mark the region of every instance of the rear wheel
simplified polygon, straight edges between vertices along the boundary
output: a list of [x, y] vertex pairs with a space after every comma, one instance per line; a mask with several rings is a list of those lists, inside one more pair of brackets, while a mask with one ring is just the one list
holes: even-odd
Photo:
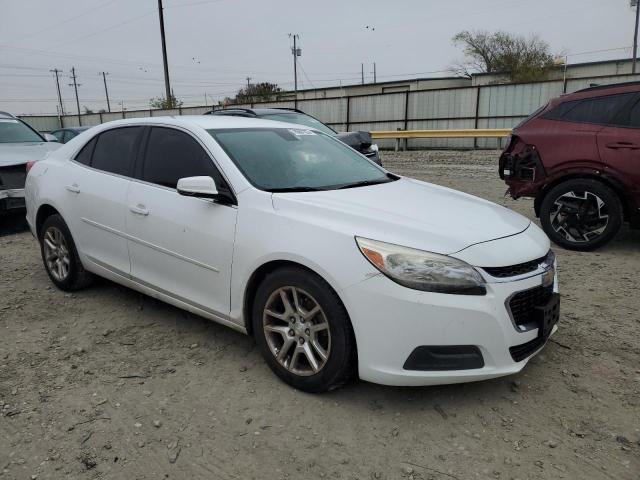
[[608, 243], [617, 233], [622, 223], [623, 217], [622, 205], [616, 193], [600, 181], [589, 179], [573, 179], [559, 184], [547, 193], [541, 205], [540, 216], [541, 223], [544, 230], [553, 242], [566, 249], [584, 251], [594, 250]]
[[253, 329], [257, 343], [268, 365], [282, 380], [296, 388], [310, 392], [320, 392], [338, 388], [352, 378], [355, 372], [356, 347], [350, 321], [342, 303], [330, 286], [319, 277], [302, 269], [287, 267], [268, 274], [257, 290], [252, 311]]
[[85, 270], [78, 256], [74, 241], [66, 224], [60, 215], [55, 214], [45, 220], [40, 230], [40, 242], [42, 259], [46, 270], [53, 283], [59, 288], [66, 291], [74, 291], [88, 286], [93, 281], [93, 275]]

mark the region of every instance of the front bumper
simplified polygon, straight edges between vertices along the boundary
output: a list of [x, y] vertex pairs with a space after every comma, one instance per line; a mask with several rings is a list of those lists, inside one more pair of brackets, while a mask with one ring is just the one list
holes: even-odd
[[382, 166], [380, 155], [378, 150], [371, 152], [363, 152], [363, 153], [368, 159], [372, 161], [378, 165]]
[[[520, 362], [515, 362], [509, 348], [535, 341], [539, 334], [538, 328], [520, 332], [512, 321], [505, 303], [514, 293], [541, 286], [543, 275], [537, 275], [517, 281], [487, 284], [487, 294], [483, 296], [450, 295], [418, 291], [405, 288], [379, 274], [343, 290], [342, 296], [352, 321], [358, 347], [359, 374], [361, 379], [381, 384], [403, 386], [434, 385], [467, 382], [494, 378], [519, 372], [533, 355], [539, 351], [543, 344]], [[415, 349], [424, 345], [435, 346], [475, 346], [481, 352], [484, 363], [481, 368], [430, 371], [408, 370], [404, 368], [405, 363]], [[557, 278], [552, 289], [557, 293]]]
[[25, 191], [23, 187], [22, 189], [10, 189], [0, 190], [0, 214], [7, 214], [21, 211], [25, 209]]

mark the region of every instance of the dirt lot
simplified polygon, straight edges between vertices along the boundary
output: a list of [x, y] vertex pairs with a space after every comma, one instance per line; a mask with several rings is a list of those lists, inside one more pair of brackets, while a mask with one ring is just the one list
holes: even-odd
[[[284, 385], [266, 368], [250, 338], [105, 281], [71, 296], [53, 288], [41, 265], [36, 242], [25, 230], [15, 232], [5, 226], [0, 247], [0, 478], [233, 479], [476, 479], [640, 479], [640, 297], [638, 287], [640, 264], [640, 233], [624, 230], [612, 244], [596, 253], [582, 254], [558, 250], [563, 307], [560, 329], [544, 351], [517, 376], [474, 384], [425, 388], [390, 388], [360, 382], [326, 395], [306, 395]], [[532, 202], [503, 199], [504, 185], [496, 176], [496, 153], [414, 152], [383, 155], [391, 171], [453, 187], [501, 203], [531, 217]]]

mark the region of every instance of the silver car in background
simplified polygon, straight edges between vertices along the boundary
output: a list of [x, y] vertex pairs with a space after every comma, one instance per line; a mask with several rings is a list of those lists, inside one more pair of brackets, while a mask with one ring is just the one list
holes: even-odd
[[62, 146], [55, 141], [49, 141], [41, 134], [21, 120], [6, 112], [0, 112], [0, 216], [25, 209], [24, 191], [27, 169], [33, 162], [44, 159], [50, 152]]

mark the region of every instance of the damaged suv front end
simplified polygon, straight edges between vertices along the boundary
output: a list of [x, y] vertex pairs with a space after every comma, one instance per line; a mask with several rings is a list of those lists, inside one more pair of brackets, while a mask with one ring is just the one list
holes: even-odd
[[508, 186], [508, 193], [515, 199], [525, 196], [535, 196], [537, 192], [541, 189], [546, 182], [547, 175], [538, 150], [535, 145], [530, 145], [523, 141], [516, 135], [512, 135], [509, 139], [506, 147], [499, 159], [499, 177], [506, 182]]
[[546, 109], [548, 105], [544, 105], [535, 111], [520, 123], [514, 127], [513, 132], [508, 138], [506, 147], [500, 157], [499, 162], [499, 177], [507, 183], [510, 196], [515, 199], [525, 196], [535, 196], [545, 183], [547, 175], [539, 151], [535, 146], [523, 141], [518, 134], [518, 130]]

